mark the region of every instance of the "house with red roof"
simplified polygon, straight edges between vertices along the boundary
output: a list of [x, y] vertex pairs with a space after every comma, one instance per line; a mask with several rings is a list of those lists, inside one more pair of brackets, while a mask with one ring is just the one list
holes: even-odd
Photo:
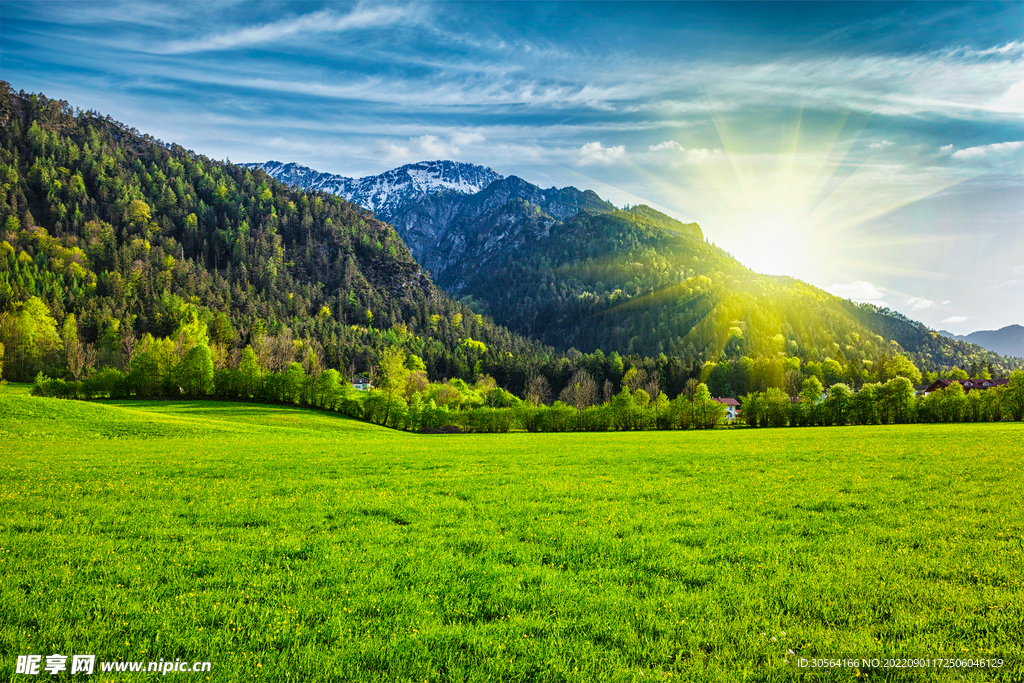
[[712, 400], [726, 406], [726, 413], [728, 421], [731, 422], [735, 420], [739, 413], [740, 404], [735, 398], [713, 398]]
[[923, 391], [921, 395], [925, 396], [935, 391], [946, 388], [955, 382], [959, 383], [963, 386], [965, 393], [974, 390], [985, 390], [994, 387], [1006, 385], [1009, 380], [1004, 378], [995, 380], [991, 379], [969, 379], [965, 380], [955, 379], [940, 379], [936, 380]]

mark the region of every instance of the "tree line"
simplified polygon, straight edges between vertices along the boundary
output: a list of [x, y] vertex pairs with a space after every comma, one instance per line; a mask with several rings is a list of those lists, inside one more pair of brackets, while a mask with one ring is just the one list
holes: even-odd
[[[585, 369], [577, 369], [556, 397], [543, 373], [531, 374], [521, 397], [501, 388], [489, 375], [482, 375], [472, 384], [457, 378], [431, 383], [421, 358], [396, 345], [385, 349], [372, 373], [376, 388], [359, 393], [343, 373], [321, 365], [315, 353], [302, 353], [303, 343], [286, 337], [261, 337], [255, 348], [248, 344], [233, 360], [216, 367], [207, 327], [188, 323], [167, 338], [144, 337], [131, 348], [127, 372], [108, 366], [80, 375], [94, 357], [78, 348], [73, 326], [65, 326], [64, 342], [73, 379], [51, 378], [39, 371], [32, 388], [33, 395], [71, 399], [169, 397], [240, 399], [323, 408], [396, 429], [425, 432], [438, 431], [505, 432], [515, 428], [533, 432], [590, 431], [713, 428], [725, 424], [725, 406], [714, 400], [706, 383], [691, 378], [678, 395], [670, 400], [644, 368], [629, 367], [617, 388], [607, 379], [603, 386]], [[803, 380], [797, 397], [776, 386], [743, 396], [740, 424], [759, 427], [1015, 420], [1024, 418], [1024, 371], [1013, 371], [1006, 385], [966, 394], [959, 382], [920, 398], [908, 378], [897, 375], [883, 383], [868, 383], [855, 392], [842, 381], [826, 388], [814, 373]], [[82, 356], [72, 361], [72, 353]]]

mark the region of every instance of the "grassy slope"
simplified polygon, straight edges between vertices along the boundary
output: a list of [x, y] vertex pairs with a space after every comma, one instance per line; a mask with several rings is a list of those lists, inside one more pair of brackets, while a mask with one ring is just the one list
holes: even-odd
[[[662, 433], [423, 436], [396, 433], [328, 414], [258, 405], [172, 402], [89, 404], [30, 398], [18, 387], [0, 388], [0, 576], [0, 656], [7, 667], [17, 654], [96, 654], [100, 660], [212, 659], [214, 681], [271, 680], [784, 680], [797, 677], [782, 661], [788, 648], [804, 655], [1020, 654], [1024, 635], [1020, 424], [999, 424]], [[1019, 680], [1019, 669], [1004, 670], [1004, 680]], [[906, 680], [930, 679], [913, 670]], [[99, 673], [89, 680], [119, 680]], [[851, 680], [849, 672], [825, 680]]]

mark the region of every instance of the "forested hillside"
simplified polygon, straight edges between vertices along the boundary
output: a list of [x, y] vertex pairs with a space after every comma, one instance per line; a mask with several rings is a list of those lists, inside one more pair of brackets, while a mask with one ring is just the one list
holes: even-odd
[[471, 377], [485, 368], [507, 380], [509, 371], [525, 381], [524, 359], [545, 356], [541, 346], [491, 324], [435, 288], [393, 229], [368, 212], [334, 195], [301, 191], [280, 184], [263, 173], [209, 159], [176, 145], [163, 143], [94, 112], [75, 111], [68, 103], [13, 91], [5, 82], [0, 93], [0, 227], [0, 343], [6, 344], [4, 377], [29, 381], [39, 369], [62, 374], [68, 364], [69, 343], [81, 345], [90, 363], [127, 367], [137, 342], [145, 336], [181, 338], [185, 333], [208, 341], [217, 363], [237, 362], [242, 347], [253, 344], [264, 368], [281, 370], [295, 359], [307, 366], [362, 372], [372, 369], [382, 348], [400, 344], [421, 359], [432, 377]]

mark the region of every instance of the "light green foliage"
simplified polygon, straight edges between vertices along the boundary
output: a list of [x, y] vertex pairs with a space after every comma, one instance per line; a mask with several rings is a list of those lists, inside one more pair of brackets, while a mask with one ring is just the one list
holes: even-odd
[[[340, 374], [336, 370], [330, 369], [318, 375], [314, 383], [313, 398], [313, 404], [319, 407], [334, 409], [339, 405], [344, 396], [342, 381]], [[350, 390], [351, 386], [346, 384]]]
[[850, 413], [853, 422], [864, 425], [873, 424], [877, 424], [879, 420], [878, 413], [878, 401], [880, 384], [875, 383], [869, 383], [862, 386], [860, 390], [853, 395], [850, 402]]
[[256, 355], [251, 346], [247, 345], [243, 352], [238, 368], [239, 388], [240, 395], [243, 397], [251, 397], [255, 395], [259, 392], [262, 375], [262, 370]]
[[914, 389], [909, 378], [898, 376], [891, 379], [879, 388], [878, 395], [878, 407], [881, 412], [881, 423], [905, 423], [911, 421], [915, 396]]
[[954, 382], [940, 392], [943, 413], [945, 420], [949, 421], [958, 422], [962, 420], [967, 409], [967, 402], [965, 392], [963, 386], [958, 382]]
[[833, 424], [841, 426], [846, 425], [849, 418], [849, 411], [853, 394], [849, 387], [843, 383], [836, 383], [829, 387], [828, 394], [826, 399], [827, 417], [827, 424]]
[[129, 222], [135, 224], [145, 224], [151, 219], [151, 211], [149, 206], [144, 201], [138, 200], [133, 200], [130, 204], [127, 211], [127, 217]]
[[210, 345], [209, 328], [200, 318], [198, 313], [194, 307], [188, 306], [183, 311], [183, 318], [173, 337], [179, 351], [182, 355], [196, 345]]
[[66, 317], [61, 328], [61, 337], [66, 349], [69, 345], [78, 344], [78, 332], [77, 323], [73, 313]]
[[475, 340], [471, 338], [467, 338], [462, 341], [462, 346], [472, 353], [481, 354], [486, 353], [488, 347], [483, 342]]
[[284, 402], [297, 403], [302, 402], [303, 390], [306, 379], [306, 374], [302, 364], [293, 361], [289, 365], [282, 378], [280, 395], [279, 399]]
[[803, 381], [800, 396], [800, 407], [803, 412], [803, 416], [807, 424], [815, 425], [821, 423], [821, 416], [819, 407], [822, 402], [822, 397], [824, 389], [822, 384], [816, 375], [812, 375]]
[[177, 382], [184, 394], [191, 396], [202, 396], [213, 392], [214, 370], [210, 348], [205, 344], [200, 343], [190, 348], [176, 368]]
[[908, 379], [911, 385], [920, 384], [922, 380], [922, 376], [919, 370], [910, 359], [901, 354], [896, 354], [886, 359], [882, 362], [882, 370], [880, 379], [887, 380], [896, 377], [902, 377]]
[[397, 347], [388, 347], [381, 355], [376, 378], [377, 385], [391, 395], [400, 394], [404, 389], [407, 370], [405, 366], [405, 352]]
[[695, 420], [694, 426], [698, 428], [708, 429], [718, 425], [724, 420], [726, 410], [724, 406], [717, 402], [713, 401], [707, 386], [703, 383], [699, 383], [694, 394], [693, 401]]
[[844, 374], [842, 365], [836, 360], [829, 358], [822, 362], [822, 372], [825, 386], [829, 386], [844, 381]]
[[[0, 652], [87, 652], [111, 659], [213, 659], [210, 682], [493, 680], [498, 681], [798, 681], [785, 658], [855, 652], [862, 657], [1015, 654], [1024, 638], [1018, 608], [1024, 601], [1017, 453], [1020, 429], [1014, 423], [876, 427], [855, 429], [743, 430], [709, 432], [420, 436], [387, 430], [316, 411], [248, 404], [167, 401], [90, 404], [37, 399], [2, 389], [4, 523], [0, 529], [4, 576], [17, 579], [0, 582]], [[916, 672], [911, 680], [946, 681], [949, 673]], [[966, 680], [993, 680], [990, 672], [965, 671]], [[826, 680], [855, 680], [851, 670]]]
[[57, 332], [57, 325], [45, 303], [37, 297], [33, 297], [18, 306], [11, 312], [0, 314], [0, 340], [5, 346], [7, 370], [13, 379], [26, 381], [47, 364], [56, 361], [55, 357], [63, 348], [63, 343]]
[[801, 400], [809, 404], [815, 404], [820, 402], [824, 389], [822, 384], [817, 376], [812, 375], [803, 382], [800, 394]]
[[1017, 370], [1011, 373], [1005, 394], [1005, 400], [1010, 415], [1013, 420], [1019, 421], [1024, 419], [1024, 370]]
[[766, 426], [779, 427], [786, 426], [790, 410], [790, 402], [789, 397], [785, 391], [777, 387], [769, 387], [765, 393], [764, 408], [764, 419]]

